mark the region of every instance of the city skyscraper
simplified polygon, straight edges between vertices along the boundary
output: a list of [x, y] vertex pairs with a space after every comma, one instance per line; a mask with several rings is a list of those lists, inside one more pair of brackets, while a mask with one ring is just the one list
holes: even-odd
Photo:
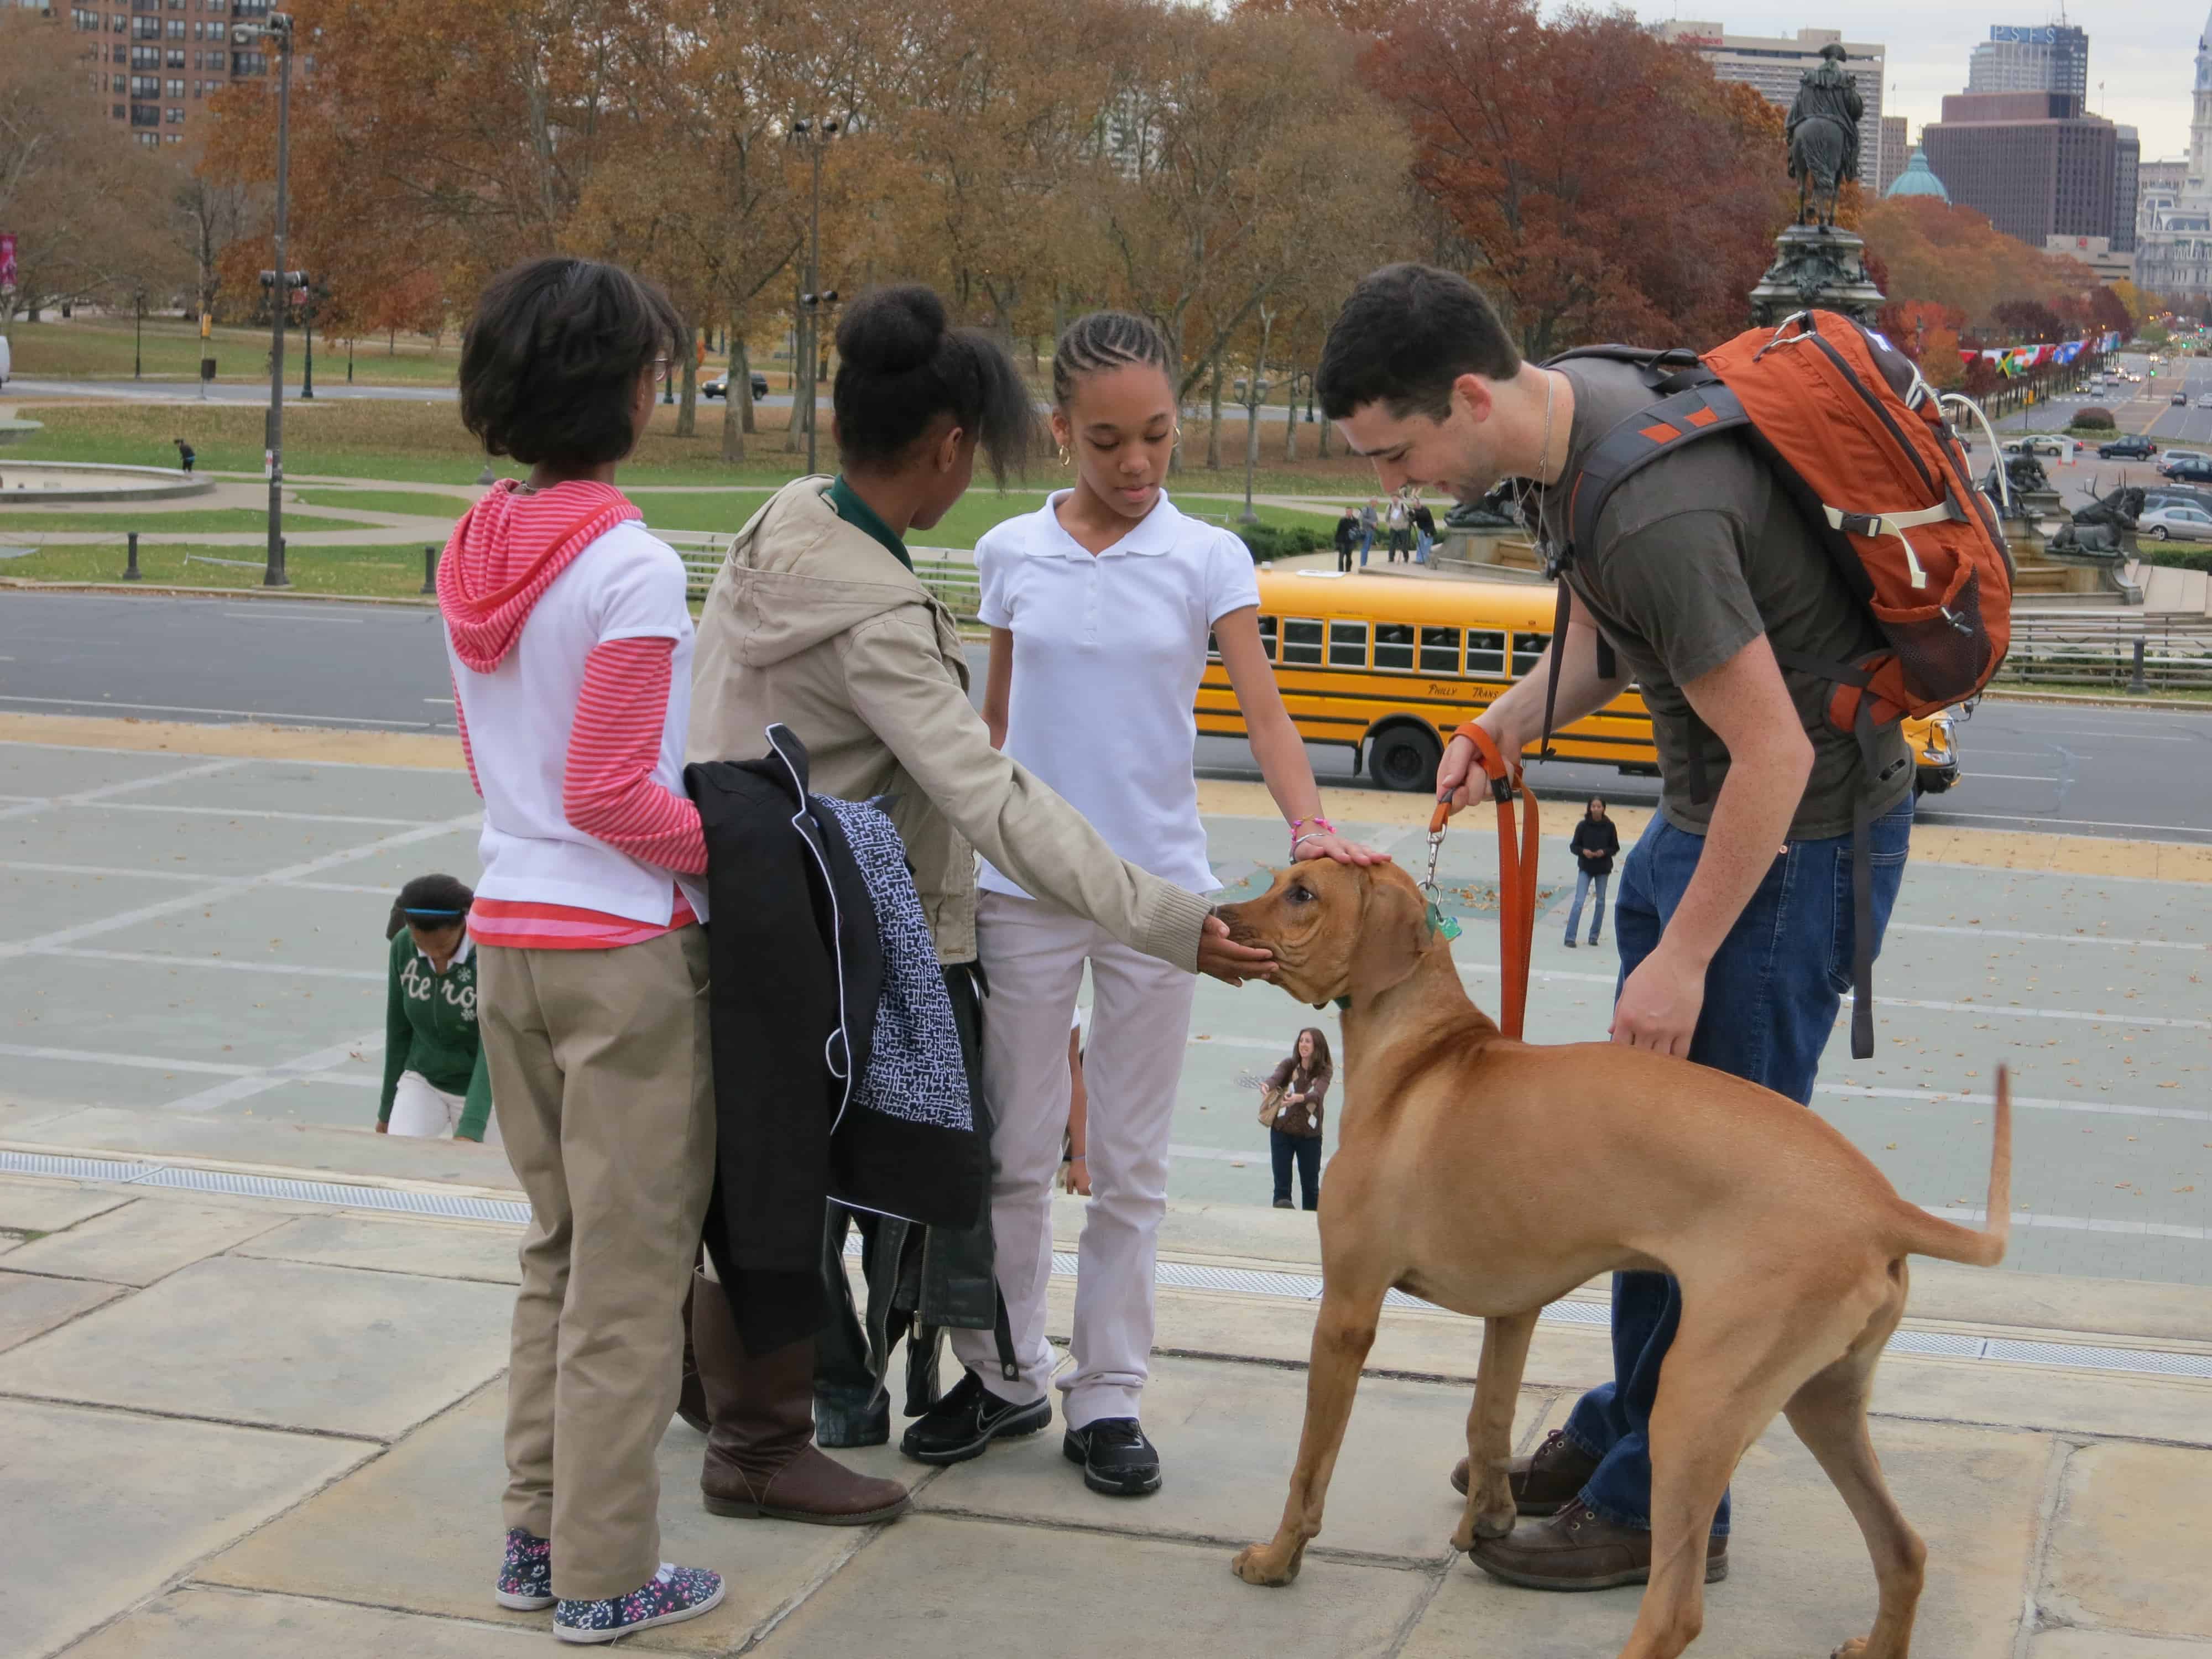
[[2136, 256], [2136, 280], [2140, 287], [2172, 300], [2200, 300], [2212, 295], [2212, 187], [2208, 187], [2208, 158], [2212, 158], [2212, 17], [2209, 19], [2197, 42], [2191, 148], [2178, 191], [2171, 187], [2172, 164], [2157, 163], [2142, 171], [2148, 175]]
[[2072, 94], [2087, 100], [2088, 35], [2080, 27], [2061, 23], [2047, 25], [1991, 25], [1989, 40], [1975, 46], [1970, 59], [1967, 92], [2051, 92]]

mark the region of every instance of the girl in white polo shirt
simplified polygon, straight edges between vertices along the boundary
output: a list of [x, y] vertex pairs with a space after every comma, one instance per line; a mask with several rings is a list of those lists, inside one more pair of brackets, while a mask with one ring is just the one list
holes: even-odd
[[[1166, 341], [1151, 323], [1132, 315], [1100, 312], [1071, 325], [1055, 351], [1054, 431], [1074, 486], [988, 533], [977, 545], [981, 618], [992, 629], [985, 714], [995, 742], [1079, 809], [1123, 858], [1196, 893], [1215, 890], [1193, 775], [1194, 702], [1212, 633], [1242, 707], [1255, 757], [1289, 825], [1287, 854], [1366, 863], [1375, 855], [1340, 840], [1325, 817], [1304, 746], [1283, 708], [1259, 635], [1253, 559], [1238, 537], [1180, 514], [1160, 488], [1176, 440], [1176, 403]], [[1092, 1020], [1085, 1051], [1090, 1200], [1081, 1235], [1071, 1369], [1064, 1378], [1066, 1455], [1099, 1492], [1133, 1496], [1159, 1486], [1159, 1457], [1138, 1422], [1152, 1335], [1155, 1242], [1164, 1206], [1170, 1130], [1195, 981], [1124, 947], [1092, 923], [1036, 899], [987, 864], [979, 880], [979, 953], [990, 988], [983, 1083], [994, 1117], [996, 1267], [1023, 1371], [1006, 1378], [989, 1332], [955, 1332], [954, 1348], [1003, 1407], [1011, 1434], [1042, 1426], [1054, 1360], [1043, 1328], [1051, 1252], [1049, 1204], [1069, 1110], [1068, 1024], [1086, 962], [1093, 979]]]

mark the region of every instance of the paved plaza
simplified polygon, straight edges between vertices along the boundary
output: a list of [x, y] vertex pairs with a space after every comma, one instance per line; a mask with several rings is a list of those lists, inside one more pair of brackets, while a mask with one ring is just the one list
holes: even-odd
[[[546, 1620], [493, 1605], [507, 1318], [522, 1208], [497, 1150], [374, 1136], [385, 912], [399, 882], [430, 869], [474, 875], [477, 805], [450, 738], [0, 716], [0, 963], [9, 1020], [0, 1045], [0, 1647], [29, 1659], [545, 1652]], [[1916, 1262], [1912, 1311], [1881, 1372], [1875, 1436], [1901, 1503], [1931, 1547], [1918, 1652], [2008, 1659], [2212, 1659], [2212, 1594], [2201, 1571], [2212, 1498], [2212, 1000], [2205, 994], [2212, 848], [1932, 829], [1923, 832], [1878, 975], [1880, 1054], [1855, 1063], [1839, 1026], [1816, 1104], [1919, 1203], [1972, 1219], [1986, 1172], [1989, 1078], [2010, 1064], [2019, 1108], [2013, 1254], [1993, 1273]], [[662, 1448], [664, 1554], [724, 1572], [731, 1595], [714, 1616], [635, 1638], [637, 1646], [696, 1653], [1126, 1656], [1601, 1656], [1618, 1650], [1637, 1591], [1554, 1598], [1492, 1584], [1448, 1549], [1458, 1508], [1443, 1477], [1459, 1450], [1480, 1334], [1474, 1322], [1395, 1297], [1369, 1364], [1321, 1540], [1291, 1589], [1251, 1589], [1226, 1571], [1233, 1549], [1273, 1530], [1297, 1439], [1318, 1263], [1310, 1216], [1269, 1210], [1266, 1149], [1242, 1075], [1269, 1067], [1310, 1013], [1270, 988], [1203, 983], [1179, 1107], [1148, 1423], [1168, 1462], [1164, 1491], [1138, 1502], [1090, 1495], [1048, 1435], [929, 1475], [886, 1448], [853, 1455], [868, 1471], [921, 1479], [916, 1516], [856, 1532], [708, 1517], [696, 1498], [700, 1437], [677, 1424]], [[1744, 1463], [1730, 1580], [1711, 1590], [1700, 1654], [1811, 1656], [1866, 1629], [1873, 1580], [1849, 1515], [1784, 1428]], [[1553, 1042], [1604, 1035], [1612, 956], [1559, 944], [1565, 841], [1548, 839], [1529, 1035]], [[1556, 1304], [1540, 1325], [1516, 1431], [1532, 1443], [1608, 1365], [1601, 1284]], [[1467, 925], [1455, 953], [1478, 1000], [1495, 1000], [1492, 837], [1470, 817], [1447, 840], [1441, 883]], [[1217, 868], [1240, 888], [1256, 884], [1281, 835], [1259, 790], [1208, 783], [1204, 801]], [[1362, 793], [1333, 804], [1403, 861], [1422, 860], [1419, 802]], [[1060, 1200], [1054, 1233], [1072, 1250], [1081, 1202]], [[1061, 1273], [1050, 1329], [1065, 1339], [1071, 1281]]]

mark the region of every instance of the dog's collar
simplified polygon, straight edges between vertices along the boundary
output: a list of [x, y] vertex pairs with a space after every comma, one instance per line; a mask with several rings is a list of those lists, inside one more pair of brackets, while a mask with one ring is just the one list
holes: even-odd
[[1335, 1006], [1341, 1012], [1347, 1012], [1352, 1005], [1352, 999], [1347, 995], [1333, 999]]

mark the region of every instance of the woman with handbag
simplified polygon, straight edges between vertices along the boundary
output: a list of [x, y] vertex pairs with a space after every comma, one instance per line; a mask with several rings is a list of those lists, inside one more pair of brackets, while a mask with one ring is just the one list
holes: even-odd
[[1260, 1118], [1269, 1128], [1274, 1182], [1273, 1208], [1291, 1208], [1291, 1170], [1295, 1160], [1304, 1211], [1318, 1208], [1323, 1101], [1334, 1072], [1327, 1038], [1318, 1028], [1304, 1028], [1299, 1034], [1291, 1056], [1279, 1062], [1263, 1089]]

